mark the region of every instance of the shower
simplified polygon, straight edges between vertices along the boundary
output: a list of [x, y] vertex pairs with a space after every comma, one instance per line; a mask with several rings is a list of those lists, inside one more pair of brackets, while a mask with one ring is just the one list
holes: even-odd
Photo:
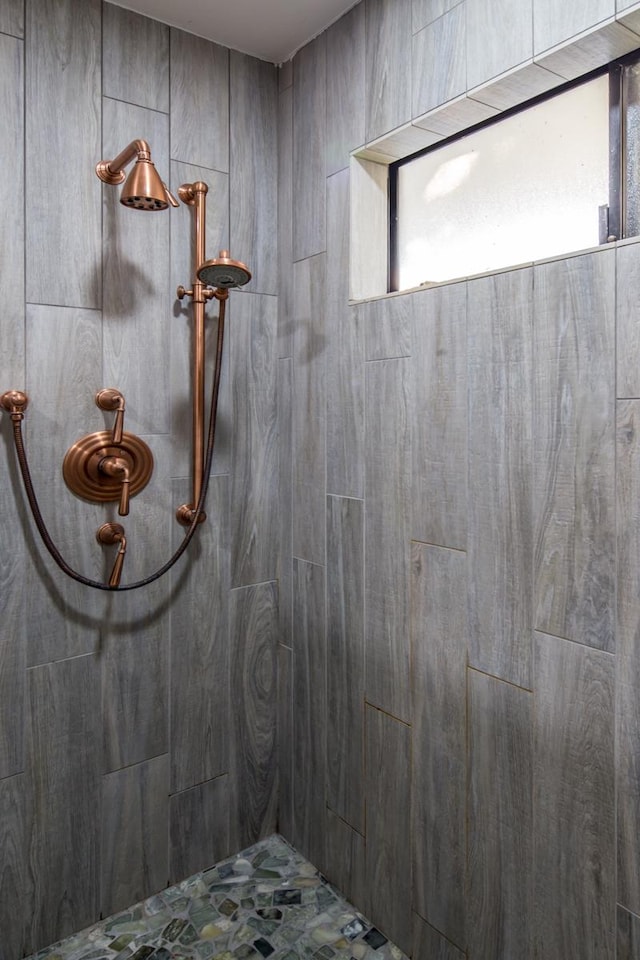
[[161, 179], [151, 159], [149, 144], [143, 140], [134, 140], [112, 161], [100, 161], [96, 166], [96, 174], [105, 183], [115, 185], [125, 182], [124, 167], [136, 156], [136, 162], [123, 188], [120, 201], [123, 205], [139, 209], [155, 211], [166, 209], [170, 203], [174, 207], [179, 207], [178, 202]]
[[[118, 547], [114, 565], [106, 583], [87, 578], [70, 567], [60, 553], [49, 533], [41, 513], [30, 471], [22, 431], [28, 397], [22, 390], [9, 390], [0, 395], [0, 407], [11, 416], [16, 454], [25, 491], [35, 524], [46, 548], [59, 568], [71, 578], [87, 586], [103, 590], [133, 590], [153, 582], [169, 570], [186, 550], [197, 528], [207, 518], [204, 510], [213, 453], [224, 336], [225, 308], [230, 289], [242, 286], [251, 280], [251, 273], [243, 263], [231, 259], [227, 250], [222, 250], [217, 258], [205, 259], [205, 229], [207, 184], [201, 181], [180, 186], [178, 194], [183, 203], [194, 208], [193, 281], [190, 289], [178, 286], [177, 299], [191, 298], [193, 329], [192, 390], [193, 394], [192, 493], [190, 501], [177, 507], [176, 518], [187, 530], [175, 553], [158, 569], [144, 580], [120, 585], [127, 546], [126, 532], [121, 522], [104, 522], [95, 533], [100, 545]], [[88, 433], [71, 445], [64, 458], [62, 469], [66, 485], [77, 497], [92, 503], [117, 502], [119, 517], [128, 517], [131, 498], [145, 488], [152, 475], [154, 464], [152, 451], [141, 438], [124, 430], [125, 398], [118, 389], [109, 387], [98, 391], [94, 400], [100, 410], [115, 413], [112, 429]], [[126, 207], [154, 212], [180, 205], [161, 178], [152, 162], [149, 143], [137, 138], [112, 160], [102, 160], [96, 166], [96, 174], [102, 182], [112, 185], [124, 184], [119, 201]], [[218, 328], [206, 443], [205, 438], [205, 303], [212, 298], [218, 302]], [[127, 178], [124, 169], [135, 157], [135, 164]]]
[[233, 261], [222, 255], [227, 252], [222, 250], [219, 258], [206, 261], [201, 265], [197, 272], [198, 278], [207, 285], [221, 289], [230, 289], [245, 284], [250, 279], [250, 275], [244, 265]]

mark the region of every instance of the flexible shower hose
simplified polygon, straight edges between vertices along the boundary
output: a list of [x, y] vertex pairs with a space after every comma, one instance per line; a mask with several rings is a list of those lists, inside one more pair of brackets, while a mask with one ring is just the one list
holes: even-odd
[[215, 366], [212, 388], [209, 417], [208, 436], [201, 490], [191, 523], [182, 541], [174, 553], [166, 563], [150, 576], [136, 582], [115, 587], [86, 577], [76, 571], [65, 561], [50, 535], [43, 519], [33, 485], [24, 444], [22, 429], [22, 417], [12, 416], [14, 442], [18, 461], [29, 505], [37, 528], [45, 547], [57, 565], [67, 576], [88, 587], [113, 592], [133, 590], [149, 585], [158, 579], [171, 569], [187, 548], [193, 537], [203, 510], [208, 489], [214, 446], [224, 333], [224, 300], [220, 300]]

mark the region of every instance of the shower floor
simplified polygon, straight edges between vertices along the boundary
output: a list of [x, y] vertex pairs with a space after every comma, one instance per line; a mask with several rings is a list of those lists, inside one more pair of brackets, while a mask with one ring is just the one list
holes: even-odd
[[343, 960], [407, 960], [406, 955], [387, 939], [280, 836], [275, 835], [134, 906], [33, 955], [34, 960], [202, 960]]

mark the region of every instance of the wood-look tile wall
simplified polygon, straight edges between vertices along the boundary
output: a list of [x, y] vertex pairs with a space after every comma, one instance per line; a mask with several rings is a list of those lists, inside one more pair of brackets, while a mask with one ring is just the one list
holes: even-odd
[[640, 271], [640, 244], [635, 243], [376, 302], [348, 304], [349, 151], [484, 83], [488, 114], [509, 104], [496, 76], [515, 69], [534, 94], [577, 69], [558, 51], [538, 67], [531, 59], [618, 15], [626, 42], [640, 47], [640, 3], [610, 0], [565, 3], [559, 15], [551, 0], [364, 0], [280, 70], [98, 0], [7, 0], [0, 8], [0, 153], [11, 176], [0, 190], [5, 217], [0, 277], [1, 386], [30, 389], [29, 440], [46, 518], [75, 564], [103, 578], [109, 563], [92, 539], [104, 511], [74, 500], [51, 469], [51, 452], [104, 425], [91, 397], [109, 379], [129, 395], [128, 425], [144, 431], [158, 461], [153, 483], [132, 505], [126, 575], [145, 576], [180, 540], [171, 509], [189, 496], [188, 321], [172, 290], [189, 279], [190, 210], [183, 206], [147, 223], [95, 180], [93, 164], [135, 136], [147, 137], [170, 185], [198, 178], [209, 182], [208, 251], [225, 246], [255, 270], [255, 284], [232, 296], [207, 523], [194, 548], [162, 585], [125, 596], [91, 595], [64, 580], [32, 538], [3, 419], [0, 500], [5, 558], [0, 560], [0, 923], [3, 960], [14, 960], [278, 827], [416, 960], [513, 960], [514, 956], [564, 960], [640, 958], [640, 733], [636, 710], [640, 564], [638, 419], [640, 352], [635, 289]]
[[[283, 523], [294, 535], [282, 541], [281, 569], [293, 586], [292, 615], [280, 654], [283, 746], [280, 798], [283, 831], [391, 937], [417, 960], [568, 960], [640, 957], [640, 726], [638, 722], [640, 583], [640, 343], [637, 300], [640, 243], [634, 242], [385, 299], [349, 304], [347, 248], [350, 150], [396, 129], [401, 143], [406, 122], [485, 83], [487, 103], [503, 110], [518, 83], [533, 94], [560, 81], [550, 60], [544, 69], [531, 59], [619, 15], [615, 29], [640, 48], [636, 3], [606, 0], [564, 4], [556, 17], [551, 0], [411, 0], [364, 0], [296, 57], [280, 92], [280, 235], [299, 238], [280, 249], [280, 274], [295, 276], [291, 313], [280, 313], [281, 354], [290, 358], [292, 439], [293, 488], [283, 489]], [[324, 179], [316, 151], [309, 161], [310, 141], [324, 143]], [[370, 237], [361, 237], [363, 253], [378, 258]], [[495, 78], [510, 70], [508, 86]]]
[[[105, 595], [64, 579], [38, 541], [20, 491], [7, 418], [2, 416], [0, 470], [0, 865], [0, 957], [16, 960], [215, 861], [276, 828], [276, 644], [278, 632], [279, 455], [276, 232], [278, 84], [276, 68], [99, 0], [7, 0], [0, 5], [0, 136], [2, 225], [0, 390], [28, 389], [27, 441], [42, 512], [69, 563], [90, 577], [105, 580], [114, 557], [95, 542], [95, 529], [115, 511], [79, 501], [63, 485], [60, 463], [71, 442], [110, 423], [94, 404], [95, 391], [106, 385], [122, 388], [127, 401], [125, 428], [144, 435], [155, 456], [152, 483], [131, 503], [124, 582], [145, 577], [164, 562], [184, 534], [173, 519], [175, 508], [190, 497], [190, 316], [175, 300], [176, 284], [191, 284], [191, 210], [185, 206], [152, 216], [120, 206], [117, 188], [103, 187], [93, 172], [96, 161], [119, 152], [133, 138], [148, 139], [159, 173], [172, 187], [201, 178], [208, 183], [208, 255], [226, 246], [253, 270], [257, 283], [230, 297], [216, 452], [205, 523], [188, 553], [167, 577], [140, 591]], [[216, 334], [215, 308], [208, 306], [210, 341]]]

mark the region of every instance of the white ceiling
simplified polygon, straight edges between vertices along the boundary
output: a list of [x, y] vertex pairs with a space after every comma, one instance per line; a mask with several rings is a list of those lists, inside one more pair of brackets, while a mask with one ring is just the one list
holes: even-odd
[[295, 52], [320, 33], [355, 4], [358, 0], [111, 0], [116, 4], [231, 48], [274, 63], [286, 62]]

